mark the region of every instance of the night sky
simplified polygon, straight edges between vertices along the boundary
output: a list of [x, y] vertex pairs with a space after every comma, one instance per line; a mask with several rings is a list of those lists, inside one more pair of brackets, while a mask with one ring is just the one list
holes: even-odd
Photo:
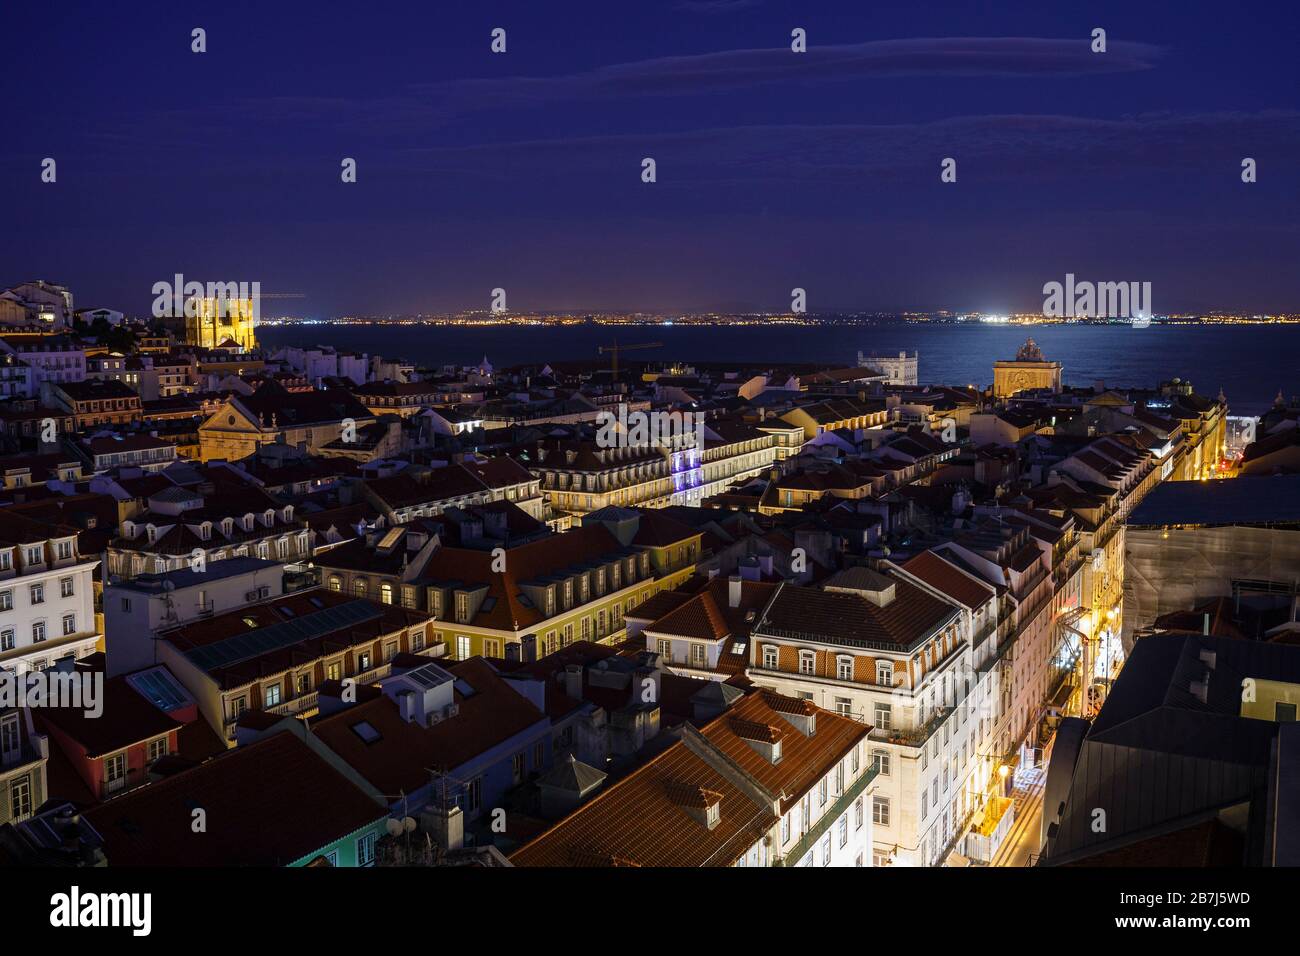
[[[791, 287], [807, 288], [809, 310], [1040, 309], [1042, 284], [1073, 272], [1082, 280], [1152, 282], [1155, 311], [1230, 309], [1300, 312], [1300, 16], [1295, 3], [901, 3], [750, 0], [286, 4], [267, 3], [157, 4], [4, 4], [6, 130], [0, 150], [0, 286], [39, 277], [72, 285], [79, 306], [104, 305], [147, 314], [153, 284], [181, 271], [189, 280], [261, 281], [263, 291], [305, 292], [301, 302], [265, 303], [262, 312], [325, 316], [487, 308], [492, 287], [505, 287], [510, 309], [788, 309]], [[790, 52], [791, 28], [807, 29], [808, 53]], [[1106, 28], [1108, 53], [1089, 52], [1092, 28]], [[492, 28], [507, 29], [507, 53], [489, 52]], [[1241, 159], [1257, 159], [1259, 182], [1242, 184]], [[342, 158], [357, 159], [358, 183], [340, 182]], [[957, 183], [940, 183], [942, 158], [957, 159]], [[57, 183], [40, 182], [42, 158], [57, 159]], [[191, 53], [192, 28], [206, 29], [208, 53]], [[656, 159], [658, 182], [641, 182], [641, 158]]]

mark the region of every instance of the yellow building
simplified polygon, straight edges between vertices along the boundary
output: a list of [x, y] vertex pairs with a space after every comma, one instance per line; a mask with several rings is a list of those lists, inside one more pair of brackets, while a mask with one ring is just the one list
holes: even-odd
[[366, 426], [374, 423], [374, 417], [347, 392], [339, 390], [327, 391], [288, 392], [276, 382], [267, 382], [251, 395], [233, 395], [199, 426], [200, 457], [204, 462], [217, 458], [234, 461], [253, 454], [264, 445], [282, 443], [294, 447], [304, 447], [313, 454], [321, 454], [323, 447], [336, 440], [359, 441]]
[[1020, 392], [1037, 389], [1045, 389], [1055, 393], [1061, 393], [1062, 363], [1055, 361], [1048, 361], [1031, 337], [1019, 350], [1014, 360], [999, 360], [994, 363], [994, 398], [1007, 398]]
[[190, 345], [206, 348], [230, 348], [229, 342], [241, 350], [250, 351], [257, 347], [255, 328], [257, 317], [254, 300], [222, 298], [191, 299], [185, 310], [186, 343]]
[[[700, 554], [701, 533], [666, 519], [645, 517], [650, 514], [629, 512], [633, 535], [624, 536], [618, 521], [601, 521], [495, 553], [479, 549], [440, 547], [432, 553], [418, 580], [403, 588], [400, 599], [421, 602], [434, 617], [435, 642], [446, 643], [450, 657], [459, 660], [478, 655], [492, 658], [544, 656], [580, 640], [614, 645], [626, 637], [626, 614], [658, 592], [676, 588], [692, 576]], [[344, 575], [328, 569], [327, 586], [345, 589]]]

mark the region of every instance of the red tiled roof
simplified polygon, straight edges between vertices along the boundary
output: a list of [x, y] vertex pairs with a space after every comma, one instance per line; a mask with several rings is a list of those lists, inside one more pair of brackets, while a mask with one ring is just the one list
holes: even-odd
[[[283, 866], [294, 862], [387, 815], [386, 808], [366, 794], [291, 732], [281, 732], [181, 773], [126, 794], [88, 811], [86, 817], [104, 840], [104, 851], [111, 866]], [[196, 833], [192, 826], [196, 807], [205, 810], [208, 830]]]
[[[482, 657], [446, 665], [455, 677], [468, 683], [476, 692], [468, 696], [456, 691], [457, 715], [426, 728], [402, 719], [396, 703], [386, 696], [355, 705], [313, 722], [312, 729], [319, 738], [383, 793], [409, 792], [430, 782], [430, 768], [441, 768], [449, 773], [480, 754], [537, 724], [544, 716], [528, 699], [506, 683]], [[376, 742], [367, 742], [351, 729], [365, 720], [381, 735]]]
[[[517, 866], [570, 866], [617, 860], [641, 866], [730, 866], [777, 822], [769, 806], [750, 799], [724, 774], [680, 740], [513, 854], [510, 860]], [[736, 702], [730, 710], [702, 727], [699, 733], [726, 758], [726, 765], [736, 766], [770, 793], [785, 796], [781, 811], [793, 805], [870, 733], [871, 726], [818, 709], [816, 734], [806, 738], [767, 703], [775, 695], [770, 692], [750, 695]], [[774, 765], [732, 730], [735, 724], [760, 726], [781, 740], [782, 759]], [[719, 821], [710, 829], [688, 811], [719, 803]]]
[[543, 609], [523, 604], [520, 584], [606, 557], [610, 559], [625, 552], [618, 541], [603, 525], [593, 524], [507, 549], [504, 571], [493, 570], [495, 560], [491, 552], [479, 549], [444, 547], [435, 550], [424, 569], [421, 579], [427, 583], [460, 581], [472, 584], [487, 584], [489, 597], [497, 599], [489, 610], [480, 609], [473, 622], [474, 626], [516, 631], [544, 620]]
[[903, 564], [902, 568], [910, 574], [924, 581], [932, 587], [968, 608], [975, 609], [981, 607], [995, 595], [992, 588], [974, 579], [932, 551], [923, 551]]
[[706, 592], [692, 598], [647, 627], [648, 631], [703, 640], [719, 640], [728, 634], [729, 630], [711, 596]]
[[[742, 791], [684, 745], [678, 742], [510, 856], [514, 866], [535, 866], [620, 865], [689, 867], [702, 866], [730, 866], [777, 822], [770, 808], [759, 807]], [[672, 788], [699, 788], [716, 792], [720, 821], [711, 830], [699, 822], [669, 793]]]
[[40, 718], [57, 728], [86, 750], [88, 757], [100, 757], [179, 729], [183, 725], [157, 708], [128, 684], [124, 675], [103, 681], [102, 713], [97, 716], [88, 716], [81, 708], [42, 708], [37, 711]]
[[787, 584], [783, 585], [767, 609], [761, 623], [754, 628], [761, 635], [772, 629], [775, 637], [780, 632], [800, 634], [801, 638], [854, 647], [863, 641], [909, 648], [932, 635], [934, 631], [957, 613], [954, 606], [905, 581], [891, 578], [895, 585], [895, 599], [883, 607], [877, 606], [858, 594], [833, 592]]

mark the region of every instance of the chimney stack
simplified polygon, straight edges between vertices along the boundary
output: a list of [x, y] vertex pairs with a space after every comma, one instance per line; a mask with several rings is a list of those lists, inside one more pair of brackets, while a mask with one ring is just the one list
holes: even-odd
[[565, 695], [576, 700], [583, 700], [583, 669], [581, 665], [568, 663], [565, 667], [564, 676]]

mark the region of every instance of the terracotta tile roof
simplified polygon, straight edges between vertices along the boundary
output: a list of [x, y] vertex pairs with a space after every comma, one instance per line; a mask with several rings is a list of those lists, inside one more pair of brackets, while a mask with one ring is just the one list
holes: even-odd
[[730, 730], [742, 739], [773, 743], [779, 742], [782, 738], [781, 730], [773, 725], [745, 719], [738, 717], [731, 717], [728, 722]]
[[[386, 809], [343, 776], [291, 732], [282, 732], [159, 782], [141, 788], [89, 810], [85, 817], [103, 838], [105, 855], [112, 866], [286, 866], [387, 815]], [[210, 831], [196, 833], [192, 828], [194, 808], [205, 809]]]
[[431, 470], [417, 477], [405, 470], [389, 477], [368, 479], [364, 482], [371, 492], [391, 508], [396, 509], [438, 502], [486, 492], [489, 488], [476, 474], [460, 464], [455, 464]]
[[[409, 792], [430, 782], [431, 768], [441, 768], [449, 773], [475, 757], [538, 724], [545, 717], [524, 696], [506, 683], [482, 657], [445, 665], [454, 677], [469, 684], [475, 692], [467, 696], [456, 691], [457, 715], [426, 728], [402, 719], [396, 702], [384, 695], [313, 721], [312, 732], [383, 793]], [[364, 741], [352, 728], [365, 720], [380, 734], [375, 742]]]
[[[777, 694], [760, 692], [746, 696], [731, 707], [729, 711], [702, 728], [701, 733], [748, 775], [759, 782], [769, 792], [782, 798], [781, 813], [788, 810], [860, 742], [866, 740], [871, 730], [870, 725], [818, 708], [814, 708], [816, 729], [813, 737], [806, 737], [774, 709], [769, 702]], [[774, 764], [747, 743], [746, 739], [758, 739], [781, 744], [781, 760]], [[753, 737], [761, 728], [768, 736]]]
[[856, 594], [831, 592], [788, 584], [783, 585], [754, 629], [756, 640], [769, 633], [776, 637], [790, 636], [845, 646], [884, 645], [907, 649], [930, 637], [941, 627], [958, 614], [957, 608], [911, 584], [895, 578], [895, 598], [883, 608]]
[[[777, 695], [770, 692], [748, 695], [698, 731], [704, 747], [717, 749], [707, 760], [681, 740], [606, 790], [510, 856], [515, 866], [624, 865], [694, 867], [730, 866], [778, 822], [770, 804], [756, 802], [733, 783], [733, 769], [724, 774], [719, 767], [739, 768], [752, 782], [781, 800], [782, 812], [792, 806], [871, 732], [870, 726], [817, 708], [815, 735], [806, 738], [767, 703]], [[782, 760], [773, 765], [732, 729], [734, 725], [759, 727], [782, 742]], [[718, 821], [711, 829], [690, 812], [716, 803], [719, 807]]]
[[625, 618], [650, 621], [657, 621], [686, 602], [690, 601], [692, 596], [679, 589], [658, 592], [645, 601], [626, 612]]
[[641, 510], [637, 531], [632, 540], [633, 544], [652, 547], [667, 547], [701, 535], [702, 533], [679, 521], [665, 515], [661, 515], [652, 510]]
[[730, 632], [710, 594], [706, 593], [696, 596], [648, 626], [647, 631], [691, 638], [699, 640], [719, 640], [727, 636]]
[[159, 709], [129, 685], [123, 675], [103, 681], [102, 713], [95, 717], [87, 716], [81, 708], [39, 708], [38, 717], [57, 728], [86, 750], [88, 757], [100, 757], [179, 729], [183, 725]]
[[510, 457], [500, 457], [484, 462], [467, 462], [464, 467], [478, 478], [486, 487], [501, 488], [536, 480], [528, 469]]
[[[603, 792], [510, 856], [514, 866], [541, 866], [622, 865], [682, 867], [730, 866], [753, 846], [777, 821], [770, 808], [757, 806], [745, 793], [679, 742]], [[717, 794], [720, 821], [711, 830], [699, 822], [673, 796], [684, 788], [707, 789]]]
[[702, 809], [721, 802], [722, 794], [715, 790], [706, 789], [701, 786], [669, 780], [664, 783], [665, 790], [670, 800], [681, 806]]
[[784, 714], [807, 716], [817, 712], [818, 708], [809, 701], [799, 698], [793, 698], [778, 694], [768, 689], [761, 689], [759, 693], [768, 707], [777, 713]]
[[964, 606], [973, 609], [981, 607], [995, 595], [992, 588], [974, 579], [932, 551], [924, 551], [902, 564], [903, 569]]
[[494, 558], [489, 550], [443, 547], [435, 551], [424, 568], [421, 581], [430, 584], [460, 582], [472, 585], [487, 584], [487, 597], [496, 599], [489, 608], [486, 601], [472, 622], [473, 626], [515, 630], [533, 625], [545, 619], [544, 610], [523, 601], [522, 584], [590, 563], [613, 559], [620, 555], [630, 554], [603, 525], [593, 524], [507, 549], [504, 571], [493, 571]]
[[343, 390], [317, 391], [289, 391], [277, 382], [269, 381], [250, 396], [234, 396], [231, 400], [253, 414], [255, 420], [264, 420], [269, 425], [273, 415], [280, 428], [300, 428], [308, 425], [336, 423], [349, 416], [360, 423], [373, 421], [373, 414], [349, 393]]

